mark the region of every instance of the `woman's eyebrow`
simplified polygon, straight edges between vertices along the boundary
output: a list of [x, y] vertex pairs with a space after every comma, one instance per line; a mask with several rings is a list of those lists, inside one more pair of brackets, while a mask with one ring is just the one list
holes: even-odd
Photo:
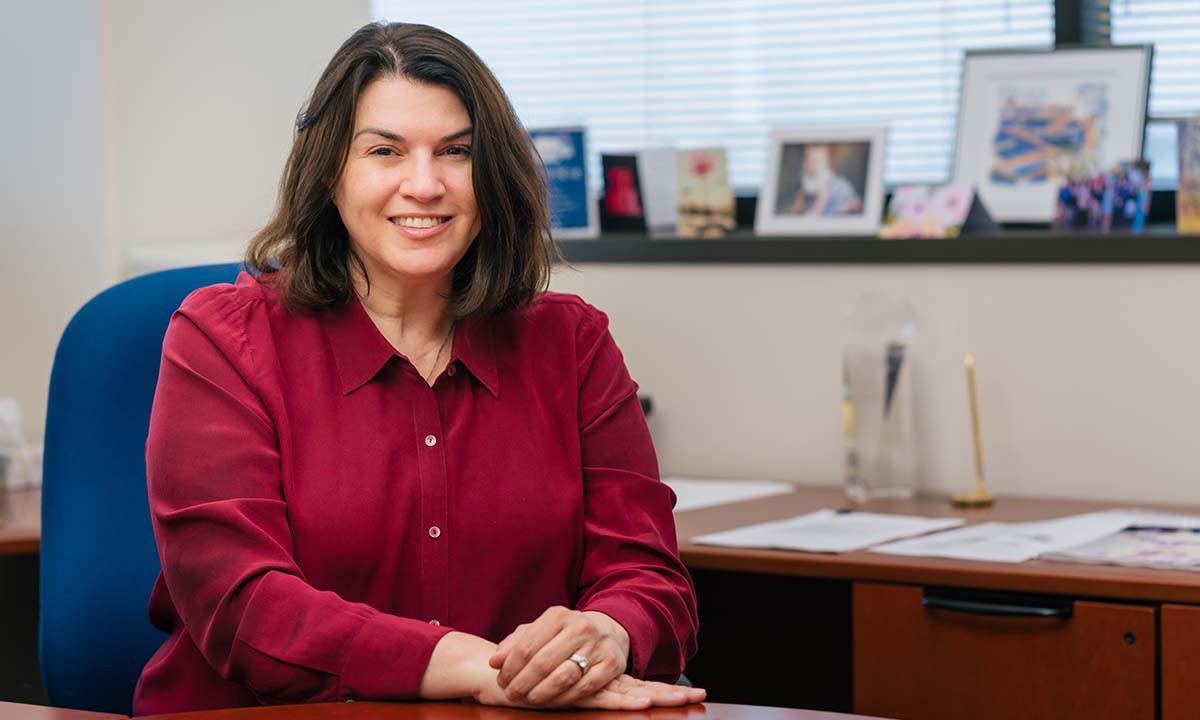
[[[367, 127], [359, 130], [354, 134], [354, 139], [364, 134], [374, 134], [394, 142], [405, 142], [405, 138], [398, 134], [385, 129], [373, 127]], [[441, 142], [448, 142], [468, 135], [473, 131], [473, 127], [470, 126], [445, 136], [441, 138]]]

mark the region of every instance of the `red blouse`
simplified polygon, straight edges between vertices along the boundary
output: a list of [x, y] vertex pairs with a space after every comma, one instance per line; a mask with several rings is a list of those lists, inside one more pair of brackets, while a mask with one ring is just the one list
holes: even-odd
[[181, 305], [168, 328], [147, 446], [149, 502], [163, 569], [150, 600], [150, 620], [170, 636], [146, 665], [134, 696], [136, 715], [267, 703], [414, 697], [435, 643], [452, 628], [497, 641], [553, 604], [607, 613], [629, 631], [632, 675], [663, 679], [676, 677], [695, 650], [696, 608], [690, 577], [678, 558], [670, 489], [659, 481], [654, 450], [632, 381], [602, 313], [574, 296], [547, 292], [521, 313], [458, 322], [449, 363], [432, 388], [380, 334], [356, 298], [340, 308], [312, 314], [288, 314], [274, 291], [243, 273], [235, 284], [198, 289]]

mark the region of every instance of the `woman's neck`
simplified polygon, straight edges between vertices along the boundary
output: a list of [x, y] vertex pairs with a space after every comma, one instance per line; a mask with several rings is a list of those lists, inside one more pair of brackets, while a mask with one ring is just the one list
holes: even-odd
[[448, 311], [447, 293], [440, 287], [433, 285], [412, 287], [371, 282], [369, 288], [365, 280], [356, 277], [354, 285], [356, 293], [368, 315], [386, 339], [402, 354], [413, 359], [428, 354], [430, 348], [440, 346], [448, 335], [453, 320]]

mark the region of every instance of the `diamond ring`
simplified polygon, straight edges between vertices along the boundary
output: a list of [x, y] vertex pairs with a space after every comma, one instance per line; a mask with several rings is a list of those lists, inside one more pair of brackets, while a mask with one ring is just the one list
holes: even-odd
[[585, 674], [589, 663], [587, 659], [583, 656], [577, 653], [574, 653], [567, 659], [579, 666], [580, 672]]

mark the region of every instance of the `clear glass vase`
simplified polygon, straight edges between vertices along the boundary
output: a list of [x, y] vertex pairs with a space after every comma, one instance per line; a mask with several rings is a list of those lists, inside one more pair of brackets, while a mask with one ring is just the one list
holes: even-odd
[[847, 319], [848, 332], [842, 354], [843, 386], [843, 419], [845, 432], [846, 492], [851, 499], [859, 502], [878, 497], [912, 497], [916, 487], [917, 457], [914, 430], [914, 341], [916, 321], [913, 305], [907, 299], [883, 293], [867, 293], [858, 297]]

